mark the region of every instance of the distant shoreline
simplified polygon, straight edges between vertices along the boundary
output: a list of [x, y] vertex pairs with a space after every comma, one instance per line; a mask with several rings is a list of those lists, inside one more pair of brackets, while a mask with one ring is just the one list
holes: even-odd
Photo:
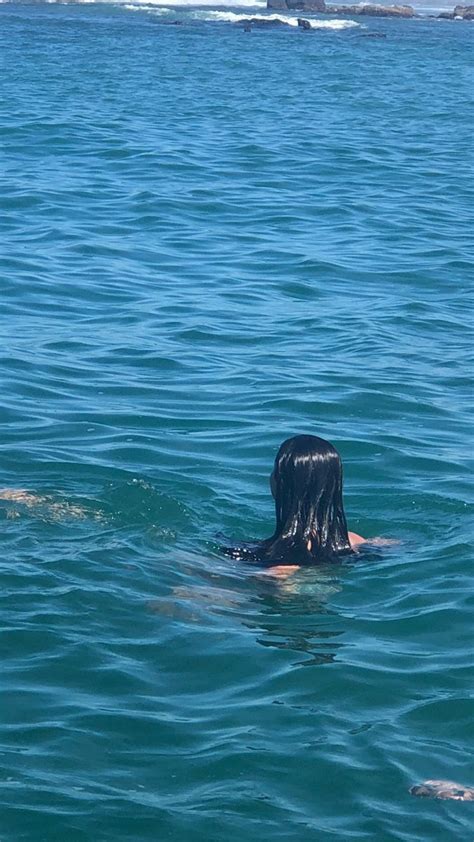
[[411, 5], [386, 5], [365, 3], [349, 5], [326, 5], [325, 0], [267, 0], [267, 9], [272, 11], [301, 12], [324, 14], [404, 19], [421, 18], [425, 19], [474, 20], [474, 5], [457, 5], [450, 11], [442, 11], [437, 14], [421, 14]]

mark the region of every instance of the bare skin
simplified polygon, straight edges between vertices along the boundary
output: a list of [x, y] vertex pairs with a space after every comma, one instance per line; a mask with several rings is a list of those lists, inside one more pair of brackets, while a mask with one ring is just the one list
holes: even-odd
[[[390, 539], [378, 538], [370, 539], [366, 539], [354, 532], [348, 532], [349, 541], [352, 549], [357, 550], [358, 547], [369, 542], [372, 545], [391, 545], [399, 542]], [[285, 579], [300, 569], [300, 565], [276, 565], [265, 570], [262, 575], [269, 575], [278, 578]], [[270, 489], [272, 495], [275, 499], [276, 487], [274, 472], [272, 471], [270, 478]], [[310, 552], [313, 544], [310, 538], [307, 543], [307, 548]]]
[[[348, 532], [349, 539], [352, 549], [357, 550], [357, 548], [364, 544], [383, 546], [388, 546], [398, 543], [398, 541], [391, 539], [380, 538], [366, 539], [356, 533]], [[263, 571], [262, 575], [267, 575], [281, 579], [285, 579], [296, 572], [301, 569], [300, 565], [276, 565]], [[308, 551], [311, 551], [312, 543], [310, 539], [307, 543]]]
[[352, 532], [348, 532], [349, 539], [351, 546], [352, 550], [358, 546], [367, 542], [367, 539], [366, 539], [361, 536], [357, 534]]

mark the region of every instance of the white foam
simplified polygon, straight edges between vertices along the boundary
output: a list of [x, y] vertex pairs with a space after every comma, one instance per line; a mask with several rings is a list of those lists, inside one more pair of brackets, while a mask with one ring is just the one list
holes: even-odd
[[324, 29], [326, 28], [334, 30], [342, 30], [361, 26], [361, 24], [355, 21], [351, 20], [335, 19], [331, 19], [333, 20], [325, 21], [318, 20], [314, 21], [310, 21], [311, 28], [320, 29]]
[[233, 23], [248, 21], [253, 19], [262, 20], [281, 20], [292, 26], [297, 26], [297, 18], [289, 17], [284, 15], [276, 14], [263, 15], [257, 13], [253, 15], [249, 14], [240, 14], [232, 12], [222, 11], [203, 12], [196, 12], [196, 17], [204, 18], [206, 20], [215, 20]]
[[[298, 17], [304, 17], [304, 11], [297, 17], [283, 14], [260, 14], [266, 7], [266, 0], [232, 0], [232, 8], [255, 9], [254, 13], [242, 14], [224, 10], [227, 4], [214, 0], [168, 0], [164, 6], [163, 0], [122, 0], [72, 0], [79, 4], [113, 5], [118, 6], [128, 11], [143, 11], [163, 15], [181, 9], [189, 11], [193, 17], [206, 21], [219, 21], [235, 23], [251, 19], [266, 20], [280, 20], [291, 27], [298, 27]], [[361, 26], [357, 21], [336, 19], [322, 20], [309, 19], [311, 29], [341, 30]], [[67, 3], [71, 0], [42, 0], [47, 3]], [[6, 2], [11, 2], [11, 0], [0, 0], [0, 4]]]
[[[280, 20], [289, 26], [298, 27], [298, 17], [283, 15], [285, 14], [272, 14], [266, 15], [257, 13], [252, 15], [250, 14], [240, 14], [232, 12], [222, 11], [205, 11], [203, 12], [196, 12], [195, 16], [205, 20], [215, 20], [233, 23], [255, 20]], [[331, 19], [329, 20], [309, 20], [311, 28], [318, 29], [324, 29], [341, 30], [360, 26], [360, 24], [351, 20]], [[304, 17], [304, 12], [302, 12], [300, 17]]]
[[[255, 18], [262, 20], [281, 20], [289, 26], [297, 27], [297, 17], [283, 14], [260, 14], [266, 7], [266, 0], [233, 0], [229, 3], [219, 3], [219, 0], [166, 0], [166, 6], [162, 0], [122, 0], [74, 0], [72, 1], [81, 4], [114, 5], [129, 11], [141, 11], [152, 12], [159, 15], [173, 12], [179, 9], [187, 10], [192, 13], [193, 17], [203, 20], [217, 20], [234, 23]], [[327, 20], [319, 20], [309, 19], [310, 28], [340, 30], [361, 26], [356, 21], [335, 19]], [[240, 14], [225, 10], [227, 5], [231, 4], [232, 8], [255, 9], [255, 14]], [[72, 0], [43, 0], [43, 2], [56, 3], [68, 3]], [[0, 4], [4, 2], [11, 2], [11, 0], [0, 0]], [[305, 17], [305, 12], [301, 11], [300, 17]]]
[[152, 12], [156, 15], [171, 13], [174, 9], [167, 7], [159, 7], [150, 5], [150, 0], [146, 0], [146, 3], [125, 4], [123, 8], [130, 11], [140, 12], [147, 11]]

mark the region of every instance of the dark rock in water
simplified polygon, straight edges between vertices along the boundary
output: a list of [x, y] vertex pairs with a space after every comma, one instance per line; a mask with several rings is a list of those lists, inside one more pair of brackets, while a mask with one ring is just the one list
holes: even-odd
[[474, 20], [474, 5], [465, 6], [457, 5], [454, 9], [454, 16], [455, 18], [459, 17], [465, 20]]
[[307, 31], [312, 29], [310, 22], [306, 19], [298, 18], [297, 20], [298, 26], [302, 29]]
[[452, 20], [457, 19], [470, 20], [474, 20], [474, 6], [465, 6], [457, 5], [452, 12], [442, 12], [438, 15], [438, 19], [445, 19]]
[[387, 36], [383, 33], [379, 33], [374, 32], [370, 33], [361, 33], [361, 37], [368, 38], [385, 39]]
[[324, 0], [267, 0], [267, 9], [282, 10], [301, 10], [323, 12], [331, 14], [353, 15], [363, 15], [381, 17], [411, 18], [415, 16], [415, 11], [411, 6], [405, 5], [397, 5], [387, 6], [376, 4], [346, 5], [335, 5], [327, 6]]
[[324, 12], [326, 8], [325, 0], [267, 0], [267, 8], [277, 10], [300, 10], [307, 11]]
[[[267, 0], [267, 9], [286, 11], [293, 10], [299, 10], [339, 15], [384, 17], [399, 18], [412, 18], [417, 16], [413, 7], [409, 5], [395, 5], [387, 6], [379, 4], [341, 5], [326, 5], [325, 0]], [[474, 20], [474, 5], [467, 6], [457, 5], [452, 12], [441, 12], [437, 17], [443, 19], [453, 19]], [[312, 28], [302, 26], [302, 28]]]
[[326, 13], [345, 15], [359, 15], [381, 17], [410, 18], [415, 17], [415, 11], [411, 6], [405, 5], [398, 5], [386, 6], [375, 4], [367, 4], [363, 5], [353, 5], [331, 6], [326, 6]]
[[273, 28], [283, 26], [289, 26], [288, 22], [282, 19], [276, 18], [250, 18], [250, 19], [243, 21], [244, 31], [251, 31], [252, 28]]
[[365, 5], [361, 7], [361, 14], [370, 16], [393, 17], [397, 17], [410, 18], [416, 16], [413, 7], [406, 5], [395, 5], [387, 7], [379, 5]]

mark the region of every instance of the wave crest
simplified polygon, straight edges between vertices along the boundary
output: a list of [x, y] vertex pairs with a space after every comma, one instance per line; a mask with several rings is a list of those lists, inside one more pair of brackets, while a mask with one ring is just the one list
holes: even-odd
[[[298, 27], [298, 17], [284, 15], [284, 14], [252, 14], [237, 13], [229, 11], [205, 11], [195, 13], [200, 19], [209, 20], [214, 20], [233, 23], [256, 20], [261, 21], [278, 20], [287, 25], [294, 27]], [[310, 20], [309, 21], [311, 28], [318, 29], [323, 29], [342, 30], [348, 28], [359, 27], [360, 24], [351, 20], [333, 19], [327, 20]]]

